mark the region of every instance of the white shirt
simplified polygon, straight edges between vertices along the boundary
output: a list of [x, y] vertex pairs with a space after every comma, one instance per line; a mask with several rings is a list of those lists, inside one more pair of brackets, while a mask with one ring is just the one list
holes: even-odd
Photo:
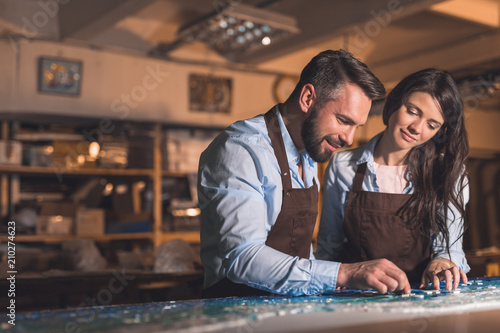
[[387, 193], [402, 194], [406, 186], [406, 181], [404, 177], [406, 169], [405, 165], [394, 166], [382, 165], [375, 162], [373, 163], [378, 182], [379, 187], [381, 193]]

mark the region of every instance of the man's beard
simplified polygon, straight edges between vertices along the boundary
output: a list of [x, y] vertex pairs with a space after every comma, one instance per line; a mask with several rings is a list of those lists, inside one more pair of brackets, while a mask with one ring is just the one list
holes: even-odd
[[332, 151], [328, 149], [322, 149], [322, 143], [324, 139], [331, 145], [337, 148], [345, 145], [345, 143], [335, 140], [328, 136], [321, 137], [319, 136], [318, 115], [318, 110], [315, 108], [309, 111], [312, 113], [306, 119], [302, 125], [301, 132], [301, 136], [306, 150], [310, 156], [313, 160], [319, 163], [323, 163], [328, 161], [333, 155]]

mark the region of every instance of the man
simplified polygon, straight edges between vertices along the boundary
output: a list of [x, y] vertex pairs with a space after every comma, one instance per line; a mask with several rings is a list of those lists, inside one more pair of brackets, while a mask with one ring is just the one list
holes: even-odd
[[198, 192], [201, 211], [201, 257], [205, 271], [204, 297], [218, 297], [260, 295], [271, 293], [287, 295], [304, 295], [332, 292], [338, 287], [367, 288], [373, 287], [382, 292], [393, 291], [411, 291], [405, 273], [387, 260], [368, 261], [363, 263], [344, 264], [314, 259], [311, 243], [317, 215], [318, 193], [317, 162], [326, 162], [331, 158], [335, 150], [343, 146], [352, 144], [355, 129], [366, 122], [372, 101], [385, 95], [385, 88], [366, 66], [347, 52], [327, 50], [315, 56], [303, 70], [299, 82], [286, 102], [274, 107], [264, 115], [234, 123], [218, 136], [201, 155], [199, 167]]

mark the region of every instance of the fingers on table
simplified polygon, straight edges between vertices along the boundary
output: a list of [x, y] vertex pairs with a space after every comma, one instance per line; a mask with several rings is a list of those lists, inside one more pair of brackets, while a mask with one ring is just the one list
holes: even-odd
[[453, 276], [452, 272], [453, 268], [452, 268], [444, 271], [444, 278], [447, 291], [448, 290], [452, 290], [453, 280]]
[[462, 282], [466, 284], [468, 283], [468, 279], [466, 273], [462, 270], [459, 271], [461, 278]]
[[422, 276], [422, 280], [420, 288], [425, 288], [428, 284], [432, 282], [433, 289], [440, 289], [440, 281], [444, 280], [446, 285], [447, 290], [457, 289], [461, 279], [466, 284], [468, 280], [465, 272], [459, 269], [455, 266], [446, 269], [438, 272], [434, 271], [428, 271]]
[[399, 292], [410, 293], [411, 287], [407, 277], [405, 273], [390, 261], [381, 261], [378, 268], [380, 271], [376, 274], [369, 278], [370, 280], [367, 279], [367, 282], [373, 284], [374, 288], [383, 293], [396, 291]]
[[439, 274], [437, 274], [433, 273], [432, 280], [433, 289], [440, 289], [440, 279]]
[[430, 273], [426, 271], [422, 276], [421, 282], [421, 286], [420, 284], [419, 288], [423, 288], [427, 287], [430, 282], [430, 279], [428, 275]]
[[456, 289], [459, 285], [461, 277], [460, 270], [459, 271], [458, 267], [454, 266], [452, 269], [453, 279], [453, 289]]

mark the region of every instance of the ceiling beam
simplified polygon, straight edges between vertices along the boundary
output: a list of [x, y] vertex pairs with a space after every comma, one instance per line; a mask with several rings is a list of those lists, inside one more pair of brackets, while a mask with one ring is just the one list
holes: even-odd
[[51, 3], [42, 1], [24, 0], [0, 0], [0, 32], [3, 30], [29, 38], [58, 39], [59, 35], [59, 18], [58, 13], [61, 6], [56, 2]]
[[457, 18], [465, 21], [496, 28], [500, 27], [500, 1], [484, 0], [454, 0], [452, 1], [448, 1], [431, 6], [431, 11], [448, 16]]
[[[155, 1], [155, 0], [84, 0], [84, 4], [78, 1], [74, 2], [72, 7], [68, 6], [62, 14], [67, 18], [63, 23], [61, 18], [61, 38], [71, 38], [83, 40], [88, 40], [110, 28], [118, 22], [126, 17], [134, 14], [143, 8]], [[80, 18], [78, 22], [74, 22], [76, 17]]]
[[490, 33], [486, 33], [466, 39], [461, 40], [453, 45], [446, 45], [441, 48], [428, 50], [420, 52], [411, 56], [407, 56], [396, 59], [390, 59], [378, 64], [369, 64], [371, 69], [388, 88], [392, 87], [405, 76], [419, 70], [432, 67], [444, 69], [450, 71], [470, 68], [478, 64], [484, 63], [488, 61], [500, 59], [500, 32], [499, 30]]
[[313, 45], [330, 40], [356, 28], [362, 29], [371, 24], [378, 24], [384, 27], [394, 21], [427, 9], [432, 5], [444, 0], [360, 0], [354, 5], [352, 1], [317, 0], [312, 3], [308, 1], [284, 0], [273, 2], [264, 9], [273, 10], [286, 15], [294, 15], [294, 13], [304, 13], [297, 17], [299, 27], [302, 33], [255, 52], [238, 56], [235, 61], [255, 64], [288, 54]]

